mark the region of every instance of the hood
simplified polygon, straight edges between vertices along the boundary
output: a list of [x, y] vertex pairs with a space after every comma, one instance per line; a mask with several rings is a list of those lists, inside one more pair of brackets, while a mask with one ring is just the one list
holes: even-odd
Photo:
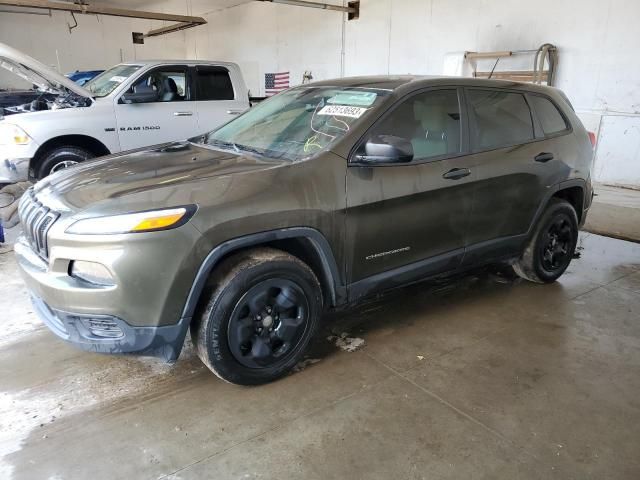
[[100, 158], [56, 173], [37, 183], [33, 190], [39, 200], [50, 208], [59, 212], [75, 213], [104, 202], [116, 200], [126, 196], [140, 194], [138, 198], [146, 198], [150, 203], [157, 202], [162, 206], [163, 196], [173, 196], [187, 192], [196, 183], [212, 177], [228, 176], [274, 168], [289, 163], [281, 160], [262, 159], [254, 156], [210, 149], [188, 142], [179, 142]]
[[72, 93], [87, 98], [92, 98], [91, 93], [68, 78], [60, 74], [29, 56], [5, 44], [0, 43], [0, 66], [29, 82], [34, 84], [46, 91], [54, 93]]

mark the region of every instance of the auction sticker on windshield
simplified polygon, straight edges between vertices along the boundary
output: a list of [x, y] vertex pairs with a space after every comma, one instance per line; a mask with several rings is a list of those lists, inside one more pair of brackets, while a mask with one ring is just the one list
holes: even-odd
[[321, 109], [318, 113], [319, 115], [341, 116], [345, 117], [358, 118], [362, 116], [367, 110], [367, 108], [360, 107], [356, 107], [341, 105], [327, 105]]

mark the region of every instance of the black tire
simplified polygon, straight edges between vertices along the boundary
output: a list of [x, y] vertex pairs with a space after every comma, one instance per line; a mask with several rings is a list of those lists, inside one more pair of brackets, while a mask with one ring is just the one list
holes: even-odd
[[515, 273], [519, 276], [527, 280], [538, 283], [551, 283], [558, 279], [568, 267], [574, 254], [578, 238], [578, 219], [574, 207], [567, 201], [556, 198], [552, 198], [541, 218], [521, 257], [513, 266]]
[[211, 280], [213, 290], [208, 295], [208, 302], [201, 313], [197, 314], [191, 326], [192, 339], [199, 357], [216, 375], [227, 382], [243, 385], [257, 385], [273, 381], [287, 374], [302, 358], [307, 347], [317, 328], [321, 316], [323, 302], [320, 284], [312, 270], [297, 258], [282, 251], [270, 248], [259, 248], [235, 255], [224, 261], [216, 270]]
[[38, 181], [59, 170], [87, 160], [96, 157], [93, 153], [86, 149], [74, 146], [62, 146], [53, 149], [45, 153], [40, 162], [35, 173]]

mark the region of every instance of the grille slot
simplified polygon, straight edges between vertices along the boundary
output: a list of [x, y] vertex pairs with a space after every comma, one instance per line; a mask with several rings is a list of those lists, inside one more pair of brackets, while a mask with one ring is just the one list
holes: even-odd
[[36, 199], [32, 189], [32, 187], [23, 194], [18, 209], [19, 216], [23, 229], [24, 235], [32, 248], [41, 258], [48, 260], [48, 248], [47, 235], [50, 229], [60, 215], [52, 211]]
[[120, 338], [124, 336], [123, 332], [116, 322], [110, 319], [94, 318], [89, 318], [86, 323], [90, 332], [94, 335], [99, 337], [108, 338]]

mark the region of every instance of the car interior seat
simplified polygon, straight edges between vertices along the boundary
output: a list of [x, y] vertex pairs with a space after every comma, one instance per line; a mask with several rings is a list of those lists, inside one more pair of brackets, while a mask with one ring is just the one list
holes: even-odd
[[162, 81], [162, 93], [160, 97], [160, 101], [164, 102], [168, 102], [173, 101], [180, 99], [178, 92], [178, 88], [176, 82], [170, 77], [165, 77]]
[[447, 125], [447, 107], [442, 101], [442, 97], [435, 95], [423, 100], [416, 100], [413, 105], [414, 113], [415, 118], [418, 124], [418, 130], [411, 140], [414, 148], [414, 157], [416, 159], [436, 156], [445, 154], [449, 152]]

